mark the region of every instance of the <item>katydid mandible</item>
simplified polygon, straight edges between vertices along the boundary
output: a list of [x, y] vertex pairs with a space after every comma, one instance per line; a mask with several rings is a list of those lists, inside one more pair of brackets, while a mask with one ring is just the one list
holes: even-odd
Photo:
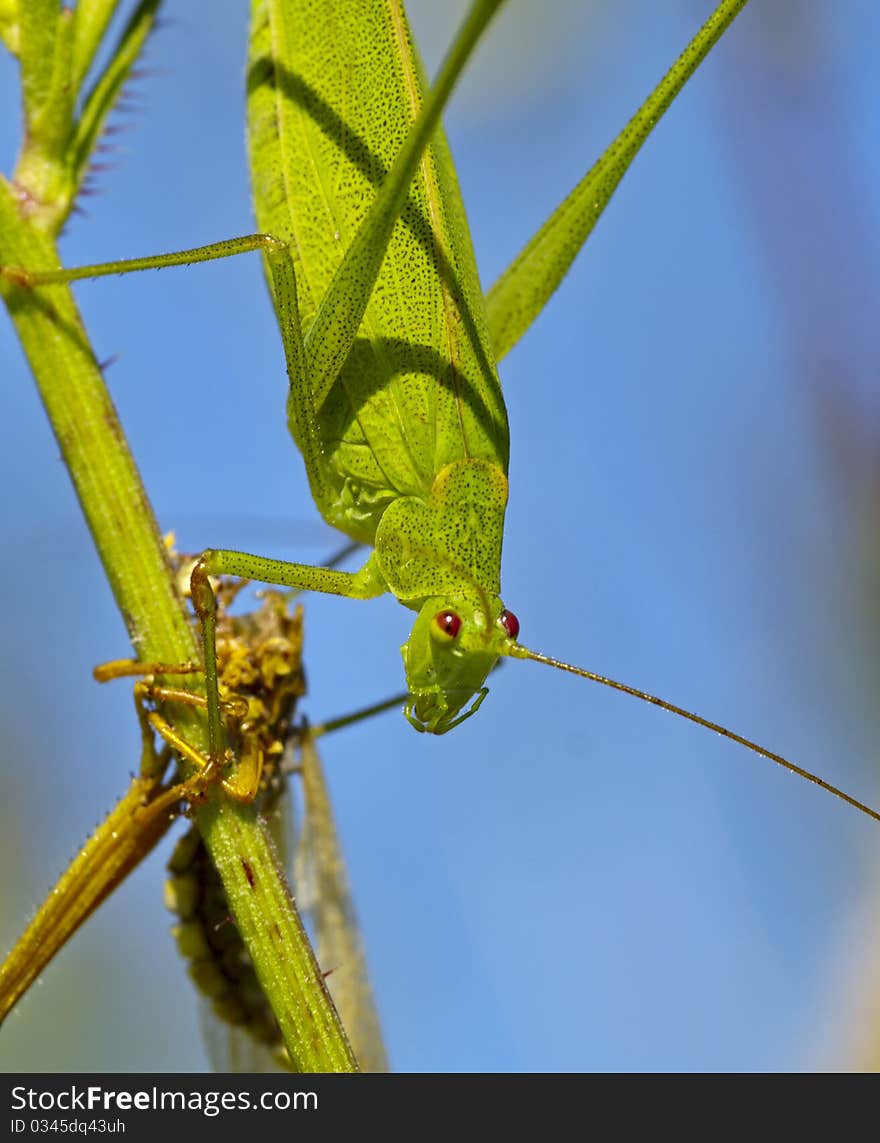
[[[287, 422], [303, 456], [314, 501], [327, 522], [374, 550], [356, 574], [215, 548], [203, 554], [192, 575], [193, 599], [202, 624], [211, 757], [220, 765], [225, 747], [215, 656], [215, 605], [209, 575], [232, 575], [296, 589], [367, 599], [389, 592], [418, 614], [402, 650], [408, 693], [403, 714], [417, 730], [442, 735], [474, 714], [487, 694], [486, 677], [502, 656], [538, 661], [621, 690], [722, 734], [832, 793], [878, 821], [880, 814], [815, 775], [728, 729], [645, 692], [530, 650], [518, 641], [519, 622], [500, 597], [500, 570], [509, 452], [507, 417], [464, 212], [439, 120], [459, 73], [501, 0], [476, 0], [428, 95], [399, 0], [358, 0], [365, 20], [355, 37], [348, 22], [334, 24], [325, 5], [305, 0], [298, 3], [256, 3], [249, 70], [249, 134], [257, 219], [264, 232], [183, 252], [50, 273], [6, 272], [25, 284], [36, 285], [207, 260], [253, 250], [263, 251], [290, 377]], [[344, 75], [360, 66], [384, 71], [382, 114], [346, 100]], [[669, 102], [664, 96], [620, 173]], [[743, 3], [719, 4], [726, 26]], [[296, 32], [310, 27], [308, 43]]]

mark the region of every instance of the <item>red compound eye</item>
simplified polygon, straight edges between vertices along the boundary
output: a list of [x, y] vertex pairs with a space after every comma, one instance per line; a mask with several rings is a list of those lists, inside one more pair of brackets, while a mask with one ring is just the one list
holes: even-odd
[[499, 619], [502, 626], [509, 637], [515, 640], [518, 636], [520, 629], [520, 624], [518, 619], [514, 613], [506, 609], [501, 612]]
[[451, 611], [441, 611], [435, 616], [434, 621], [440, 631], [446, 636], [451, 639], [455, 639], [458, 635], [461, 628], [462, 622], [459, 616], [455, 613]]

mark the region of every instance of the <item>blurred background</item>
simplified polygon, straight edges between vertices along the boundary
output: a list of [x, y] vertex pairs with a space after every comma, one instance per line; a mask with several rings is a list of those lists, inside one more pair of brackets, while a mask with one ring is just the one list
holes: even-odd
[[[529, 645], [652, 691], [763, 742], [873, 805], [880, 803], [880, 729], [876, 699], [880, 653], [880, 402], [878, 81], [874, 58], [880, 12], [869, 0], [779, 0], [749, 5], [655, 132], [556, 298], [501, 369], [512, 425], [511, 495], [503, 563], [504, 593]], [[851, 809], [729, 743], [645, 705], [533, 664], [509, 663], [479, 714], [450, 736], [429, 741], [394, 712], [326, 740], [323, 749], [393, 1066], [402, 1071], [767, 1070], [866, 1068], [880, 1064], [880, 827]], [[0, 780], [0, 944], [7, 949], [83, 839], [124, 790], [139, 753], [128, 685], [94, 685], [91, 665], [129, 652], [125, 636], [10, 324], [0, 323], [4, 580], [9, 588], [0, 658], [3, 758]], [[188, 552], [215, 544], [318, 563], [338, 545], [310, 502], [300, 459], [285, 430], [282, 350], [256, 257], [81, 285], [77, 296], [99, 357], [118, 355], [108, 379], [161, 525]], [[511, 1], [471, 66], [446, 118], [486, 288], [611, 139], [711, 11], [711, 0]], [[70, 264], [171, 250], [251, 231], [242, 110], [247, 5], [170, 1], [118, 122], [127, 127], [61, 246]], [[197, 1070], [207, 1067], [194, 994], [170, 938], [161, 894], [168, 840], [53, 963], [0, 1033], [0, 1068], [7, 1070]], [[364, 603], [311, 596], [307, 601], [308, 714], [320, 721], [399, 690], [408, 614], [391, 599]], [[432, 73], [465, 3], [407, 5]], [[0, 59], [0, 157], [9, 173], [18, 141], [16, 68]]]

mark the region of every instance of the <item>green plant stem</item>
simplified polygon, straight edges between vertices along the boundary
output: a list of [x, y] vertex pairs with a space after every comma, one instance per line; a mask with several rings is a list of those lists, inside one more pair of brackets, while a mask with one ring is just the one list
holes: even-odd
[[[0, 288], [33, 371], [45, 407], [137, 656], [144, 661], [183, 662], [199, 658], [197, 646], [181, 599], [176, 594], [162, 539], [72, 296], [65, 285], [35, 292], [0, 280]], [[214, 791], [206, 804], [196, 809], [198, 825], [222, 879], [237, 924], [282, 1031], [294, 1068], [300, 1071], [350, 1071], [358, 1068], [269, 842], [252, 807], [233, 804]], [[54, 270], [60, 263], [53, 239], [27, 211], [28, 201], [12, 184], [0, 178], [0, 265]], [[206, 727], [198, 711], [175, 707], [175, 725], [197, 749], [206, 747]]]
[[79, 850], [0, 967], [0, 1024], [46, 966], [102, 902], [144, 859], [170, 828], [179, 799], [171, 792], [156, 798], [159, 784], [156, 779], [135, 776], [127, 792]]

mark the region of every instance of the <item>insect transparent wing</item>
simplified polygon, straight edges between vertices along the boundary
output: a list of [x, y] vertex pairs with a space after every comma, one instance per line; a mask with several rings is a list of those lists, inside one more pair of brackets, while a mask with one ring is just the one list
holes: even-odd
[[212, 1070], [219, 1073], [253, 1074], [258, 1073], [280, 1073], [290, 1070], [282, 1066], [277, 1052], [258, 1041], [242, 1027], [234, 1026], [219, 1018], [207, 997], [199, 996], [199, 1021], [206, 1053]]
[[388, 1072], [389, 1064], [382, 1037], [376, 1004], [369, 978], [365, 954], [328, 791], [315, 741], [306, 733], [299, 742], [297, 771], [301, 781], [303, 804], [303, 819], [296, 845], [293, 878], [298, 902], [310, 928], [318, 960], [325, 973], [329, 989], [362, 1069], [369, 1072]]

